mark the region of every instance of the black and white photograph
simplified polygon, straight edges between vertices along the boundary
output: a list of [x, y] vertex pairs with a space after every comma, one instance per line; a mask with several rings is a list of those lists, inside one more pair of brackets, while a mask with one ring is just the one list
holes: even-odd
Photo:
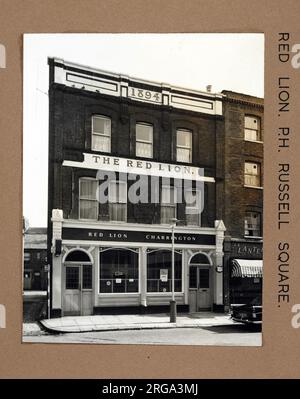
[[256, 346], [262, 346], [263, 271], [264, 35], [256, 33], [82, 34], [24, 34], [23, 132], [23, 343], [55, 343]]

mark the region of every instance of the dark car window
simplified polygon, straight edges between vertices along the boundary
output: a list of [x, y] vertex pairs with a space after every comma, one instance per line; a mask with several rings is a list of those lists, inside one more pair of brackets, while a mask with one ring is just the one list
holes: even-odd
[[261, 296], [258, 296], [254, 298], [251, 302], [252, 305], [261, 306], [262, 302], [262, 300]]

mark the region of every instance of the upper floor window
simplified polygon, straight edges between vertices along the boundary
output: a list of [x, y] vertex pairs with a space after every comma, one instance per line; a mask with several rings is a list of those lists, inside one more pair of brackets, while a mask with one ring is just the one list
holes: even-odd
[[261, 214], [257, 212], [246, 212], [245, 219], [245, 236], [261, 237]]
[[246, 186], [259, 187], [261, 186], [261, 171], [260, 164], [258, 163], [249, 162], [245, 162], [244, 179], [244, 183]]
[[141, 123], [137, 123], [136, 126], [136, 156], [139, 157], [149, 158], [153, 158], [153, 126], [148, 124]]
[[176, 133], [176, 152], [177, 160], [178, 162], [191, 163], [192, 161], [192, 132], [187, 130], [182, 129], [178, 129]]
[[98, 185], [98, 181], [92, 178], [80, 178], [79, 183], [79, 219], [89, 219], [96, 220], [98, 217], [98, 203], [96, 195]]
[[127, 183], [123, 181], [110, 181], [108, 194], [109, 200], [109, 216], [111, 221], [122, 221], [127, 222]]
[[171, 219], [176, 218], [176, 191], [174, 187], [168, 186], [162, 186], [161, 193], [161, 224], [171, 224]]
[[30, 261], [31, 258], [31, 254], [27, 252], [25, 252], [24, 255], [24, 261]]
[[245, 140], [252, 141], [260, 141], [262, 140], [261, 133], [260, 118], [255, 116], [247, 116], [246, 114], [244, 121], [244, 136]]
[[92, 118], [92, 150], [104, 152], [109, 153], [111, 152], [111, 119], [107, 117], [99, 115], [94, 115]]
[[201, 203], [200, 201], [201, 199], [199, 190], [190, 189], [185, 191], [185, 199], [186, 205], [185, 209], [186, 219], [186, 224], [192, 226], [200, 226], [201, 224]]

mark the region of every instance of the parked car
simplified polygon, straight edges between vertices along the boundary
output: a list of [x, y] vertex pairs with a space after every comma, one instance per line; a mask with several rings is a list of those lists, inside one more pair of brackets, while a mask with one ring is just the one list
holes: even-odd
[[250, 303], [246, 304], [232, 304], [230, 307], [230, 312], [232, 320], [236, 322], [247, 324], [261, 324], [262, 322], [262, 308], [261, 297], [255, 297]]

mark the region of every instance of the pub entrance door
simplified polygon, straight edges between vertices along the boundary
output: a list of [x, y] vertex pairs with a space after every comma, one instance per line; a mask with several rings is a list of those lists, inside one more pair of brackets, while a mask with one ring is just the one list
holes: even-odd
[[65, 269], [64, 287], [63, 302], [63, 315], [92, 315], [92, 264], [66, 264], [64, 269]]
[[191, 264], [189, 270], [189, 308], [191, 313], [196, 312], [208, 310], [211, 310], [211, 306], [212, 302], [211, 297], [211, 267], [206, 265], [205, 266], [199, 265], [195, 265]]

